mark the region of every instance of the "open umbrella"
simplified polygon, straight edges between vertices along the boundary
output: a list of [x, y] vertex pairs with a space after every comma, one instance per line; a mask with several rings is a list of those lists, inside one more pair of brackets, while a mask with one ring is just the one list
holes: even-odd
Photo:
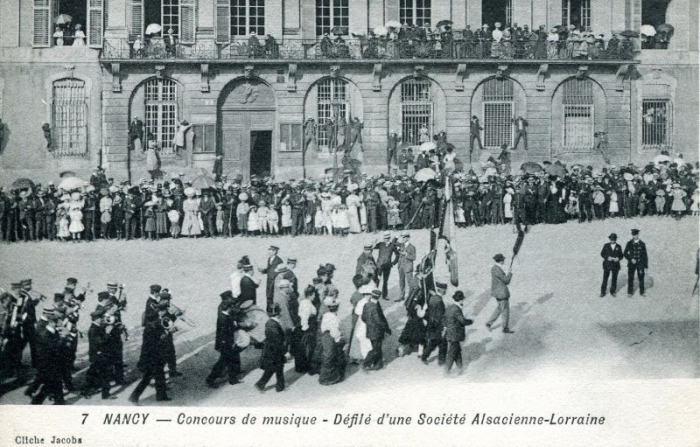
[[551, 167], [549, 172], [551, 175], [555, 175], [561, 177], [563, 177], [566, 173], [566, 167], [563, 165], [559, 163], [554, 163]]
[[672, 33], [674, 32], [674, 28], [672, 25], [668, 24], [660, 24], [656, 29], [657, 32]]
[[146, 36], [147, 35], [151, 35], [159, 33], [162, 29], [161, 25], [160, 25], [156, 23], [153, 23], [148, 25], [145, 31]]
[[71, 191], [77, 189], [82, 189], [83, 185], [83, 180], [77, 177], [67, 177], [62, 180], [58, 185], [59, 189], [63, 189], [65, 191]]
[[69, 15], [65, 14], [61, 14], [56, 17], [56, 18], [54, 22], [56, 25], [63, 25], [71, 22], [73, 18]]
[[420, 145], [420, 150], [423, 152], [427, 152], [431, 150], [436, 150], [437, 148], [437, 144], [431, 141], [427, 141], [429, 142], [425, 142]]
[[441, 20], [435, 25], [439, 28], [440, 27], [449, 27], [453, 25], [453, 22], [449, 20]]
[[29, 179], [25, 178], [18, 178], [12, 183], [11, 187], [14, 189], [32, 189], [32, 191], [35, 187], [34, 183]]
[[397, 21], [387, 21], [385, 25], [386, 28], [401, 28], [401, 23]]
[[385, 36], [388, 34], [388, 30], [386, 27], [382, 26], [377, 26], [379, 27], [374, 28], [373, 32], [378, 36]]
[[347, 28], [340, 26], [336, 26], [331, 29], [331, 33], [335, 35], [346, 35], [347, 33]]
[[543, 170], [542, 166], [534, 162], [526, 162], [521, 165], [521, 171], [526, 174], [535, 174], [543, 171]]
[[656, 35], [657, 32], [655, 28], [651, 25], [643, 25], [640, 29], [640, 33], [643, 35], [651, 37]]
[[70, 170], [65, 170], [67, 171], [62, 171], [59, 175], [59, 177], [63, 178], [72, 177], [76, 177], [76, 173], [75, 172]]
[[429, 168], [424, 168], [420, 170], [414, 175], [414, 180], [415, 180], [419, 182], [423, 182], [434, 179], [436, 177], [436, 173], [433, 169]]

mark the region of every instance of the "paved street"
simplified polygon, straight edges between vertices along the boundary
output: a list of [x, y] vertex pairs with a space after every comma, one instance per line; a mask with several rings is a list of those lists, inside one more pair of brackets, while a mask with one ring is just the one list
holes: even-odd
[[[291, 361], [286, 367], [287, 391], [277, 394], [272, 386], [263, 396], [252, 387], [262, 372], [256, 369], [260, 351], [250, 348], [242, 355], [246, 376], [242, 384], [209, 389], [203, 382], [218, 354], [212, 349], [218, 295], [228, 287], [228, 277], [236, 260], [246, 253], [257, 265], [263, 265], [269, 243], [279, 245], [281, 257], [295, 256], [300, 261], [296, 271], [301, 288], [310, 282], [319, 263], [334, 263], [338, 268], [333, 282], [339, 287], [342, 302], [339, 313], [349, 333], [351, 280], [362, 245], [372, 240], [368, 234], [345, 237], [250, 238], [80, 243], [22, 243], [0, 246], [0, 286], [7, 288], [11, 281], [32, 277], [35, 290], [50, 296], [61, 289], [67, 276], [78, 277], [81, 287], [89, 281], [96, 292], [89, 296], [79, 325], [85, 334], [90, 324], [88, 313], [96, 304], [96, 294], [111, 279], [125, 284], [129, 303], [124, 318], [130, 337], [124, 346], [130, 386], [114, 389], [119, 399], [104, 402], [97, 396], [87, 400], [71, 393], [66, 401], [83, 405], [128, 405], [127, 398], [140, 374], [135, 369], [141, 342], [140, 320], [149, 284], [157, 283], [172, 290], [173, 300], [198, 325], [193, 329], [179, 322], [180, 331], [175, 337], [181, 373], [185, 375], [170, 382], [171, 405], [186, 406], [297, 406], [331, 407], [343, 404], [351, 397], [396, 386], [448, 380], [471, 382], [521, 382], [551, 380], [581, 381], [623, 379], [696, 378], [700, 375], [697, 296], [691, 298], [697, 246], [697, 219], [686, 218], [679, 222], [670, 218], [650, 218], [627, 220], [617, 219], [587, 224], [539, 225], [531, 230], [515, 263], [511, 292], [511, 326], [516, 333], [506, 336], [497, 327], [490, 333], [484, 325], [496, 304], [489, 296], [491, 257], [499, 251], [509, 257], [515, 237], [509, 225], [458, 230], [460, 289], [466, 293], [465, 315], [475, 320], [462, 347], [466, 370], [461, 377], [445, 378], [434, 357], [430, 366], [423, 365], [414, 355], [396, 359], [396, 342], [406, 319], [403, 304], [392, 302], [398, 290], [398, 275], [392, 271], [390, 301], [381, 301], [394, 335], [384, 344], [388, 359], [386, 369], [368, 374], [351, 365], [345, 381], [330, 388], [319, 385], [317, 376], [298, 376]], [[617, 232], [624, 247], [631, 228], [640, 228], [650, 256], [646, 297], [626, 297], [627, 269], [620, 272], [617, 298], [598, 296], [602, 273], [600, 251], [610, 232]], [[0, 404], [23, 404], [29, 401], [11, 380], [2, 382]], [[82, 340], [78, 349], [76, 385], [80, 387], [87, 366], [87, 339]], [[421, 254], [427, 250], [428, 233], [413, 232], [413, 242]], [[157, 405], [152, 387], [141, 397], [142, 405]], [[257, 297], [264, 300], [264, 288]]]

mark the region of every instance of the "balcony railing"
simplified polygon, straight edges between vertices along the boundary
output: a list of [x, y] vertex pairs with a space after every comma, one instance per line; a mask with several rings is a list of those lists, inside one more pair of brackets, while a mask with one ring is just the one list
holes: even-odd
[[268, 60], [399, 60], [424, 59], [531, 60], [633, 60], [635, 53], [635, 43], [627, 38], [614, 41], [591, 43], [576, 41], [549, 42], [545, 41], [510, 41], [506, 42], [454, 40], [450, 41], [424, 41], [346, 38], [338, 40], [320, 39], [316, 40], [286, 39], [280, 41], [268, 40], [236, 40], [229, 44], [219, 44], [209, 41], [189, 45], [179, 43], [169, 44], [158, 38], [132, 43], [124, 39], [106, 39], [100, 59], [113, 60], [247, 60], [253, 59]]

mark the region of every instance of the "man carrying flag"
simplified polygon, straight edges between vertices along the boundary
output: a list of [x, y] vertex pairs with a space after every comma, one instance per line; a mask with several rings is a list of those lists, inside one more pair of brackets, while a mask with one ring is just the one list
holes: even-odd
[[498, 302], [498, 306], [486, 324], [487, 327], [490, 331], [495, 321], [502, 315], [503, 325], [503, 332], [509, 334], [514, 332], [509, 327], [509, 302], [510, 294], [508, 286], [512, 278], [512, 273], [509, 268], [505, 268], [505, 257], [499, 253], [493, 257], [495, 264], [491, 270], [492, 281], [491, 294]]

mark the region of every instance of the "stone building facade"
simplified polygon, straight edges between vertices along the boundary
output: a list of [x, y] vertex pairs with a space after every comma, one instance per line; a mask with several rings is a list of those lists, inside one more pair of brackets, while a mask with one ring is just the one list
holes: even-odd
[[[352, 156], [361, 160], [366, 173], [386, 172], [388, 133], [395, 132], [414, 144], [424, 123], [430, 135], [444, 130], [464, 163], [498, 154], [501, 144], [513, 145], [517, 131], [511, 120], [520, 115], [528, 121], [528, 151], [520, 144], [513, 154], [514, 167], [525, 161], [557, 160], [602, 166], [606, 157], [612, 164], [645, 163], [664, 148], [681, 154], [692, 163], [698, 159], [697, 42], [698, 3], [691, 0], [496, 0], [427, 0], [420, 9], [405, 0], [160, 0], [154, 2], [139, 0], [77, 0], [72, 8], [85, 8], [86, 46], [58, 46], [50, 31], [58, 14], [72, 12], [58, 8], [56, 0], [22, 0], [0, 4], [0, 113], [4, 130], [0, 155], [0, 184], [22, 177], [51, 181], [67, 170], [86, 177], [99, 164], [118, 180], [148, 178], [143, 150], [149, 132], [159, 149], [162, 175], [211, 169], [217, 156], [221, 157], [225, 172], [243, 176], [268, 173], [280, 179], [298, 178], [318, 175], [342, 161], [327, 145], [329, 136], [322, 124], [331, 116], [362, 122], [362, 153], [356, 144]], [[614, 30], [640, 29], [646, 8], [662, 9], [675, 30], [667, 49], [640, 49], [638, 40], [634, 58], [538, 58], [525, 54], [492, 59], [455, 42], [450, 55], [367, 56], [364, 43], [353, 37], [392, 20], [452, 20], [454, 30], [479, 29], [484, 22], [499, 20], [548, 29], [567, 20], [609, 38]], [[344, 26], [349, 51], [327, 58], [319, 42], [332, 26]], [[317, 120], [316, 147], [310, 147], [302, 163], [305, 119]], [[470, 151], [470, 117], [478, 116], [484, 149]], [[251, 30], [260, 35], [261, 49], [272, 35], [277, 43], [256, 54], [248, 44]], [[180, 151], [173, 142], [183, 119], [190, 124]], [[149, 39], [144, 33], [149, 23], [160, 23], [164, 38]], [[137, 119], [143, 123], [144, 138], [135, 141], [129, 127]], [[48, 149], [42, 123], [50, 124], [52, 147]], [[605, 132], [608, 144], [599, 148], [599, 132]], [[172, 27], [175, 45], [168, 45], [167, 30]]]

